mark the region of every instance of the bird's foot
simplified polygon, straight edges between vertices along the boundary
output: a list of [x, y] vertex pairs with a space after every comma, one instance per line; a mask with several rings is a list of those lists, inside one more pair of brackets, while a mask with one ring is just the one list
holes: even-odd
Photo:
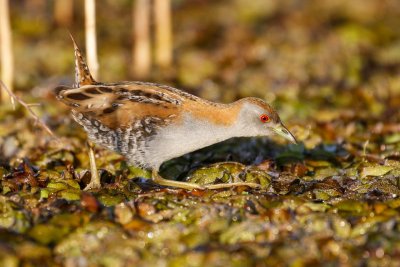
[[255, 183], [243, 182], [227, 183], [221, 184], [201, 185], [193, 183], [176, 181], [170, 180], [165, 179], [160, 176], [157, 171], [153, 171], [152, 174], [152, 181], [160, 185], [168, 186], [186, 189], [190, 190], [194, 189], [201, 190], [211, 189], [212, 190], [217, 189], [230, 188], [235, 187], [244, 186], [256, 189], [260, 189], [261, 185]]
[[176, 181], [170, 180], [165, 179], [159, 175], [157, 171], [153, 170], [152, 173], [152, 181], [160, 185], [167, 186], [175, 187], [180, 188], [191, 190], [193, 189], [204, 190], [205, 188], [204, 186], [193, 183]]
[[101, 187], [101, 186], [100, 182], [92, 179], [90, 183], [86, 185], [86, 188], [85, 186], [84, 191], [87, 191], [93, 189], [100, 189]]
[[256, 189], [260, 189], [261, 187], [261, 185], [255, 183], [241, 182], [238, 182], [234, 183], [230, 183], [218, 184], [204, 185], [204, 188], [207, 189], [217, 189], [230, 188], [234, 187], [245, 186]]

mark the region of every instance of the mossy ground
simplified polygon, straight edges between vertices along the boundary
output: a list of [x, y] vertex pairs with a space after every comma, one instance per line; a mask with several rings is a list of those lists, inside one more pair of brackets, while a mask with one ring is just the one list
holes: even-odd
[[[65, 265], [74, 266], [312, 266], [399, 266], [400, 262], [400, 34], [400, 4], [396, 1], [251, 1], [237, 0], [232, 1], [197, 1], [193, 4], [176, 1], [174, 10], [176, 63], [170, 71], [155, 71], [149, 79], [182, 88], [209, 99], [228, 102], [244, 96], [257, 96], [272, 102], [301, 144], [289, 145], [278, 137], [229, 140], [165, 163], [161, 173], [171, 179], [188, 180], [199, 183], [223, 183], [243, 180], [260, 183], [263, 189], [257, 190], [244, 187], [210, 191], [190, 191], [160, 187], [148, 181], [149, 173], [128, 165], [121, 156], [97, 147], [96, 153], [103, 189], [84, 192], [90, 177], [84, 131], [70, 118], [67, 110], [48, 93], [48, 85], [20, 92], [26, 102], [42, 102], [42, 106], [35, 109], [61, 139], [57, 142], [41, 131], [20, 106], [14, 111], [7, 105], [0, 106], [0, 166], [1, 184], [0, 207], [0, 259], [3, 266]], [[17, 85], [28, 89], [42, 78], [67, 73], [73, 79], [72, 47], [66, 34], [64, 42], [41, 42], [28, 53], [22, 47], [35, 38], [35, 30], [25, 26], [27, 18], [20, 15], [20, 21], [15, 22], [17, 62], [24, 56], [26, 61], [17, 72]], [[126, 79], [123, 53], [115, 49], [118, 40], [130, 35], [123, 26], [118, 34], [106, 26], [101, 18], [107, 15], [99, 8], [99, 26], [106, 36], [99, 38], [100, 47], [110, 45], [112, 49], [100, 53], [104, 80]], [[64, 34], [59, 30], [49, 37], [55, 39]], [[48, 53], [59, 55], [49, 59]]]

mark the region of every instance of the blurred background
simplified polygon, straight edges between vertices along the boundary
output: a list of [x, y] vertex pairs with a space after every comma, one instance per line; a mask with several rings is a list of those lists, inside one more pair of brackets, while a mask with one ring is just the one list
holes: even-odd
[[[99, 80], [106, 82], [125, 80], [143, 80], [169, 84], [212, 100], [227, 102], [246, 96], [257, 96], [274, 103], [279, 109], [283, 109], [283, 116], [304, 119], [315, 114], [319, 107], [342, 106], [371, 111], [375, 115], [380, 115], [394, 105], [394, 99], [390, 100], [390, 96], [398, 95], [400, 90], [400, 2], [395, 0], [372, 0], [300, 1], [230, 0], [112, 1], [98, 1], [95, 11], [99, 69]], [[13, 82], [15, 89], [39, 97], [54, 84], [72, 84], [74, 76], [72, 44], [68, 32], [72, 33], [83, 51], [85, 48], [85, 10], [84, 1], [73, 1], [20, 0], [9, 1], [12, 37], [12, 45], [15, 67]], [[350, 94], [356, 95], [359, 101], [353, 102]], [[160, 2], [164, 7], [157, 11]]]
[[[31, 105], [12, 107], [3, 89], [0, 113], [0, 266], [51, 266], [274, 266], [399, 266], [400, 244], [400, 1], [396, 0], [139, 0], [102, 1], [85, 0], [0, 0], [0, 79], [22, 99]], [[73, 35], [88, 61], [91, 71], [97, 80], [104, 82], [127, 80], [151, 81], [179, 88], [207, 99], [226, 103], [248, 96], [260, 97], [272, 104], [299, 141], [299, 145], [289, 145], [281, 138], [272, 137], [229, 140], [165, 163], [162, 168], [167, 178], [205, 183], [219, 183], [239, 179], [261, 183], [263, 190], [237, 189], [194, 192], [154, 187], [142, 177], [150, 177], [150, 173], [128, 165], [121, 156], [100, 147], [94, 148], [102, 184], [101, 190], [83, 191], [90, 178], [85, 132], [70, 116], [69, 108], [56, 100], [53, 91], [56, 86], [74, 84], [74, 54], [69, 32]], [[56, 142], [38, 126], [39, 118], [50, 127], [62, 142]], [[31, 116], [26, 107], [31, 107], [38, 117]]]

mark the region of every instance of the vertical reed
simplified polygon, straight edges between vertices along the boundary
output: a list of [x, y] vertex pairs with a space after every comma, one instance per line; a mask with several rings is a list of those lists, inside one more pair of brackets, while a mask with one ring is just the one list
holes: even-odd
[[155, 62], [158, 66], [163, 67], [170, 67], [172, 60], [172, 37], [171, 14], [171, 0], [154, 0], [154, 9], [155, 31]]
[[73, 17], [74, 1], [72, 0], [63, 0], [61, 1], [54, 1], [54, 20], [57, 25], [65, 27], [69, 27], [71, 26], [73, 21]]
[[133, 45], [132, 54], [133, 58], [132, 75], [139, 78], [144, 78], [148, 76], [150, 71], [151, 62], [150, 45], [150, 0], [136, 0], [134, 5], [132, 14], [133, 20]]
[[98, 73], [99, 67], [97, 55], [96, 27], [96, 11], [95, 0], [85, 0], [85, 16], [86, 48], [86, 52], [88, 65], [92, 75], [94, 79], [98, 79], [99, 77]]
[[[13, 86], [14, 65], [12, 45], [12, 41], [10, 21], [9, 8], [9, 4], [8, 0], [0, 0], [0, 46], [1, 68], [1, 79], [7, 88], [12, 90]], [[9, 94], [2, 92], [0, 95], [3, 103], [10, 100]]]

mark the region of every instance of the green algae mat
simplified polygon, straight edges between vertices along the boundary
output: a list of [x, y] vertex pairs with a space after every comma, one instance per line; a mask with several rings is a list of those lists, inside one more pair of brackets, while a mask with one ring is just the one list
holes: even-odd
[[[246, 181], [260, 184], [260, 189], [241, 187], [220, 190], [192, 191], [162, 187], [152, 183], [148, 172], [127, 164], [122, 157], [99, 147], [94, 148], [103, 187], [98, 190], [82, 191], [91, 178], [84, 131], [73, 121], [66, 108], [55, 100], [49, 85], [39, 86], [45, 78], [64, 74], [73, 79], [73, 55], [69, 37], [64, 31], [48, 28], [50, 38], [27, 52], [26, 46], [36, 33], [21, 12], [14, 22], [16, 55], [23, 55], [25, 60], [16, 73], [16, 86], [22, 88], [17, 92], [27, 103], [43, 103], [35, 111], [54, 132], [58, 139], [48, 136], [21, 106], [0, 105], [0, 266], [373, 266], [400, 266], [400, 30], [400, 2], [392, 0], [384, 1], [253, 1], [236, 0], [232, 1], [174, 1], [174, 30], [176, 61], [169, 72], [155, 71], [150, 80], [182, 88], [205, 98], [227, 102], [246, 96], [256, 96], [273, 103], [286, 125], [300, 142], [296, 145], [287, 143], [279, 137], [232, 139], [164, 163], [160, 171], [165, 178], [204, 184]], [[126, 63], [118, 56], [129, 50], [128, 44], [117, 45], [116, 39], [129, 35], [129, 27], [120, 27], [119, 38], [115, 31], [107, 30], [107, 23], [129, 23], [130, 17], [124, 17], [114, 9], [99, 7], [99, 28], [109, 35], [99, 37], [100, 56], [108, 64], [101, 65], [106, 81], [127, 80]], [[48, 53], [57, 55], [51, 60]], [[105, 16], [114, 16], [112, 22]]]

